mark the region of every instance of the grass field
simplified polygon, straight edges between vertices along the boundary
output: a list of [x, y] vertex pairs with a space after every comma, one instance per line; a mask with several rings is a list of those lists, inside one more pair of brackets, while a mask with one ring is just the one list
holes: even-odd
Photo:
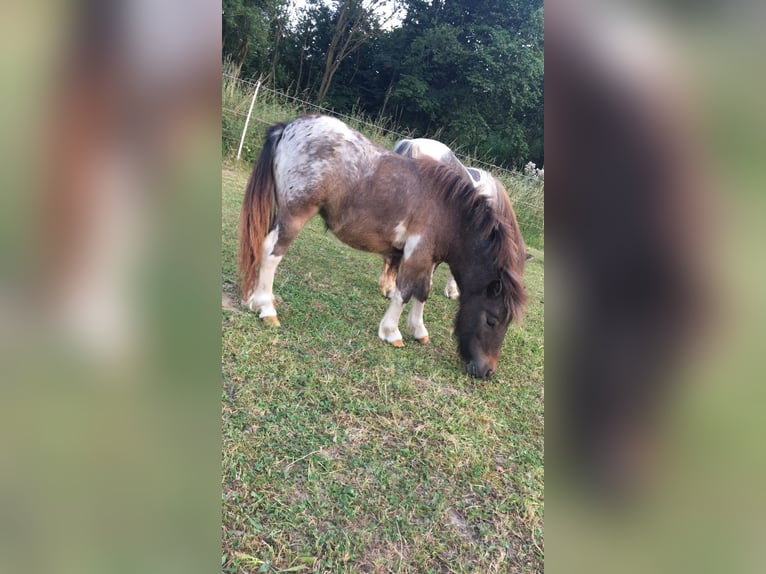
[[438, 268], [424, 318], [433, 340], [425, 347], [410, 339], [402, 350], [383, 344], [377, 337], [377, 325], [387, 306], [376, 285], [382, 259], [344, 246], [315, 217], [295, 240], [278, 270], [275, 285], [282, 328], [265, 327], [255, 314], [240, 308], [236, 280], [237, 225], [241, 200], [250, 165], [227, 164], [223, 171], [223, 343], [222, 347], [223, 403], [223, 535], [222, 568], [223, 572], [543, 572], [543, 362], [543, 252], [531, 248], [536, 257], [528, 263], [525, 279], [531, 300], [523, 325], [509, 329], [497, 375], [486, 382], [463, 375], [451, 329], [456, 303], [441, 295], [447, 269]]

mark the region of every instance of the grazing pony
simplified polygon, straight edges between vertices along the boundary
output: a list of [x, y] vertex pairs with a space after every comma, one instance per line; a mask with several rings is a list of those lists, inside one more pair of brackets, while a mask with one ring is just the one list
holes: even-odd
[[[480, 194], [486, 196], [491, 205], [495, 208], [499, 216], [510, 219], [509, 224], [513, 227], [517, 227], [515, 215], [507, 193], [502, 183], [485, 170], [467, 167], [463, 165], [448, 146], [436, 140], [424, 138], [399, 140], [392, 151], [406, 157], [415, 158], [427, 157], [448, 165], [460, 173], [464, 174]], [[384, 297], [390, 297], [395, 287], [397, 269], [390, 258], [384, 257], [384, 265], [379, 280], [379, 286]], [[454, 278], [450, 273], [444, 291], [445, 296], [451, 299], [457, 299], [459, 295], [459, 289]], [[529, 259], [530, 255], [525, 253], [525, 259]], [[519, 241], [523, 241], [520, 234]]]
[[460, 353], [471, 376], [488, 377], [496, 371], [502, 343], [511, 320], [520, 316], [526, 297], [523, 285], [524, 249], [518, 227], [499, 215], [484, 195], [477, 193], [469, 181], [451, 168], [429, 159], [412, 160], [382, 148], [335, 118], [307, 114], [287, 124], [275, 124], [270, 128], [246, 189], [241, 210], [239, 264], [243, 303], [266, 321], [279, 326], [273, 293], [274, 274], [291, 242], [310, 218], [318, 213], [335, 236], [353, 248], [380, 254], [397, 262], [398, 272], [395, 289], [377, 330], [380, 338], [396, 347], [404, 345], [398, 325], [405, 303], [413, 301], [406, 323], [407, 332], [424, 344], [430, 339], [423, 323], [423, 305], [429, 293], [434, 265], [447, 261], [462, 292], [454, 325]]

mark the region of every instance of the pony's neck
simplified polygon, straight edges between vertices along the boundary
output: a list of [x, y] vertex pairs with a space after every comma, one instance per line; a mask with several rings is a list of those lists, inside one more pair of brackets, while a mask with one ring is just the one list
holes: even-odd
[[[466, 282], [482, 282], [486, 278], [488, 283], [494, 267], [488, 256], [487, 250], [481, 237], [477, 233], [467, 230], [464, 226], [454, 228], [449, 241], [447, 255], [445, 259], [461, 291], [465, 290]], [[466, 231], [456, 231], [460, 229]]]

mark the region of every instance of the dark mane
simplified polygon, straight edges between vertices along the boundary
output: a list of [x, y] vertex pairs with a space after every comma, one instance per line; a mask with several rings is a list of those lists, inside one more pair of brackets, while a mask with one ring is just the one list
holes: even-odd
[[496, 266], [503, 288], [506, 309], [510, 312], [513, 319], [520, 319], [527, 297], [521, 278], [524, 271], [526, 249], [511, 204], [504, 190], [497, 190], [505, 196], [505, 202], [498, 197], [498, 205], [493, 209], [488, 198], [477, 191], [468, 178], [456, 173], [454, 169], [446, 165], [430, 161], [420, 163], [424, 177], [433, 182], [435, 192], [443, 196], [445, 202], [458, 212], [467, 228], [483, 241], [483, 247], [488, 258]]

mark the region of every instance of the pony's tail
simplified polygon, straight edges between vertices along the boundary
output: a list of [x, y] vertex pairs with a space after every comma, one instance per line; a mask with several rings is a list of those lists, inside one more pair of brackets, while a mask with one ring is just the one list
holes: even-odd
[[275, 124], [269, 129], [263, 146], [252, 172], [245, 191], [241, 210], [239, 231], [240, 241], [238, 263], [240, 282], [243, 298], [249, 297], [255, 286], [261, 261], [264, 241], [272, 226], [278, 209], [277, 193], [273, 170], [274, 154], [286, 124]]

